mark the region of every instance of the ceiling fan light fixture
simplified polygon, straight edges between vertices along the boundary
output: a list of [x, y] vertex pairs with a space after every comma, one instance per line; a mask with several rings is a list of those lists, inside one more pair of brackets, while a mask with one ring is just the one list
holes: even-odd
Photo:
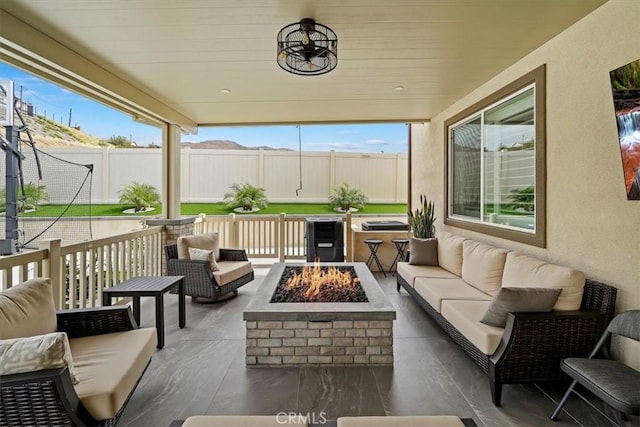
[[334, 31], [310, 18], [305, 18], [298, 22], [290, 24], [282, 28], [277, 35], [277, 62], [280, 67], [288, 72], [299, 75], [318, 75], [327, 73], [337, 67], [337, 37]]

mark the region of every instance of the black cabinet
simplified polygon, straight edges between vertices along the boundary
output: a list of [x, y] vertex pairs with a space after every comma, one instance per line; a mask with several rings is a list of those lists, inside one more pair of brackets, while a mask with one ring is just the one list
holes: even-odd
[[307, 254], [306, 258], [307, 262], [313, 262], [317, 260], [321, 262], [344, 262], [344, 241], [343, 222], [341, 218], [331, 217], [309, 217], [306, 222], [306, 244]]

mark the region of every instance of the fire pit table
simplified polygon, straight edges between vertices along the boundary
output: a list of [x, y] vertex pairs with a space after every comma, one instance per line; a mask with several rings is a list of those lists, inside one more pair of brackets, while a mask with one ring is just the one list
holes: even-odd
[[[366, 365], [393, 365], [393, 321], [396, 317], [395, 310], [371, 273], [364, 263], [336, 263], [294, 264], [276, 263], [270, 270], [256, 294], [243, 313], [246, 324], [246, 364], [250, 366], [333, 365], [361, 366]], [[312, 283], [310, 292], [300, 288], [293, 300], [299, 300], [300, 293], [311, 294], [312, 302], [282, 302], [288, 294], [292, 293], [291, 287], [301, 288], [300, 281], [329, 274], [330, 267], [351, 275], [352, 285], [345, 284], [343, 279], [326, 278], [325, 283]], [[344, 294], [347, 302], [316, 302], [319, 295]], [[344, 290], [344, 286], [353, 286], [353, 296]], [[293, 280], [287, 289], [287, 280]], [[307, 268], [306, 272], [300, 271], [303, 267]]]

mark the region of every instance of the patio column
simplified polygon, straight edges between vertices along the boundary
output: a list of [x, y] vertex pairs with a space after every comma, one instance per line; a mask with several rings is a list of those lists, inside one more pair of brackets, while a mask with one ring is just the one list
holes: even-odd
[[180, 201], [181, 175], [180, 171], [181, 161], [181, 153], [180, 130], [178, 125], [165, 123], [163, 127], [162, 156], [162, 163], [163, 167], [162, 174], [163, 178], [162, 199], [164, 217], [168, 219], [176, 219], [180, 218]]

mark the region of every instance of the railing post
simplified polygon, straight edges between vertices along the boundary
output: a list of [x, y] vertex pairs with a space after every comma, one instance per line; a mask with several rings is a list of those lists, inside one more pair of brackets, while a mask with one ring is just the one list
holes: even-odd
[[346, 234], [346, 245], [347, 261], [353, 261], [353, 254], [352, 252], [353, 248], [351, 224], [352, 224], [352, 219], [351, 212], [346, 212], [345, 228]]
[[66, 288], [64, 285], [65, 278], [63, 272], [61, 254], [61, 239], [44, 239], [39, 242], [39, 249], [46, 249], [48, 253], [47, 258], [43, 264], [43, 275], [50, 278], [51, 285], [52, 285], [54, 301], [56, 309], [63, 309], [66, 301]]
[[236, 215], [232, 213], [231, 215], [230, 213], [231, 227], [231, 247], [234, 248], [239, 248], [239, 223], [236, 219]]
[[290, 242], [285, 241], [286, 213], [280, 213], [279, 217], [278, 226], [279, 227], [278, 232], [278, 244], [279, 262], [284, 262], [286, 253], [285, 252], [286, 245]]

